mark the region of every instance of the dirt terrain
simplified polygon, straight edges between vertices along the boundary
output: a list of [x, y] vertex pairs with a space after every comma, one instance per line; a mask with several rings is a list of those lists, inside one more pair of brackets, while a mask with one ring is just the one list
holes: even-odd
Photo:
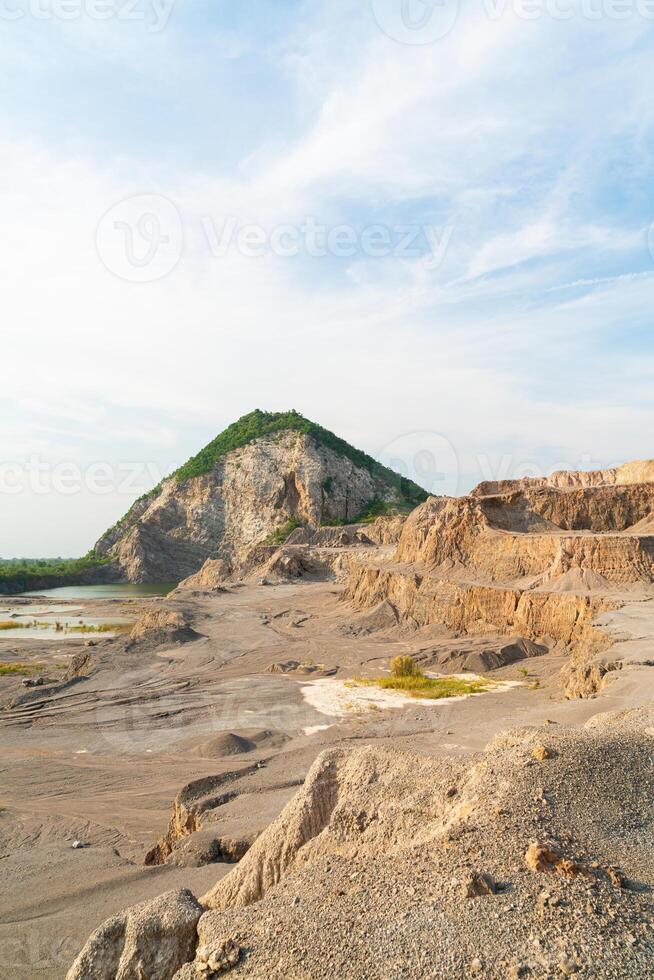
[[[530, 661], [528, 680], [513, 665], [499, 674], [520, 681], [520, 687], [484, 696], [485, 709], [478, 718], [481, 699], [386, 710], [346, 711], [343, 717], [323, 714], [308, 702], [301, 691], [315, 682], [312, 673], [269, 673], [270, 666], [291, 661], [338, 667], [335, 679], [380, 673], [394, 654], [451, 649], [440, 628], [406, 631], [399, 626], [378, 630], [340, 601], [340, 589], [330, 582], [300, 582], [270, 586], [251, 584], [215, 595], [179, 598], [166, 603], [189, 620], [202, 637], [188, 644], [149, 649], [147, 642], [125, 651], [126, 640], [101, 640], [90, 650], [78, 639], [65, 646], [93, 659], [88, 675], [26, 691], [20, 677], [2, 677], [0, 825], [2, 864], [8, 888], [3, 889], [0, 925], [3, 970], [16, 977], [62, 977], [89, 933], [113, 911], [182, 884], [202, 894], [231, 866], [219, 863], [193, 869], [181, 854], [178, 864], [144, 867], [146, 855], [166, 833], [174, 799], [186, 783], [230, 772], [230, 800], [220, 806], [213, 838], [240, 840], [263, 830], [297, 791], [316, 756], [324, 747], [361, 745], [369, 741], [431, 753], [464, 753], [481, 748], [494, 732], [517, 720], [544, 719], [554, 711], [570, 712], [570, 704], [549, 701], [563, 658], [542, 657]], [[39, 662], [61, 662], [62, 655], [35, 641], [28, 654]], [[223, 733], [235, 734], [253, 745], [244, 753], [219, 744]], [[504, 645], [499, 639], [476, 638], [467, 645], [485, 649]], [[73, 850], [75, 839], [90, 846]], [[17, 642], [1, 640], [5, 650]], [[542, 687], [529, 689], [537, 678]]]
[[[359, 528], [297, 530], [281, 548], [259, 551], [234, 574], [211, 562], [166, 599], [138, 602], [130, 635], [61, 645], [31, 640], [28, 657], [43, 665], [44, 684], [25, 688], [21, 675], [0, 677], [2, 758], [0, 848], [5, 885], [0, 907], [0, 972], [7, 976], [63, 978], [91, 932], [112, 915], [111, 924], [89, 944], [70, 977], [138, 976], [148, 949], [159, 949], [148, 978], [213, 976], [201, 949], [232, 941], [239, 950], [239, 974], [252, 977], [537, 975], [646, 976], [651, 947], [651, 864], [645, 856], [652, 830], [651, 717], [638, 710], [653, 700], [654, 593], [650, 564], [622, 557], [624, 575], [602, 565], [602, 583], [585, 575], [593, 550], [566, 547], [575, 575], [548, 576], [565, 542], [609, 536], [638, 541], [646, 554], [651, 484], [605, 491], [593, 502], [531, 500], [532, 488], [501, 500], [428, 501], [408, 517]], [[429, 702], [351, 685], [352, 677], [387, 678], [391, 658], [409, 654], [428, 674], [487, 675], [496, 685], [483, 695]], [[534, 512], [555, 506], [561, 514], [622, 514], [623, 529], [531, 527]], [[553, 855], [545, 872], [529, 870], [524, 855], [534, 841]], [[26, 660], [26, 647], [0, 639], [0, 658], [7, 663]], [[479, 895], [471, 905], [460, 897], [470, 875], [489, 876]], [[126, 920], [121, 910], [164, 894], [149, 910]], [[149, 944], [148, 921], [169, 944]], [[114, 605], [106, 601], [83, 611], [105, 616]], [[505, 575], [508, 560], [523, 563], [520, 577]], [[585, 697], [573, 697], [571, 670]], [[503, 575], [486, 564], [493, 553]], [[517, 615], [526, 600], [532, 612]]]

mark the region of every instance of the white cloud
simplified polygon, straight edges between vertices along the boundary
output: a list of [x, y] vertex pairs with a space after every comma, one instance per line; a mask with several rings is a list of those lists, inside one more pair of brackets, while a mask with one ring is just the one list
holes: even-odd
[[[4, 458], [22, 458], [31, 451], [67, 459], [133, 459], [135, 453], [163, 467], [251, 408], [297, 408], [372, 452], [417, 428], [443, 433], [454, 443], [471, 480], [480, 454], [541, 464], [590, 457], [599, 461], [646, 454], [653, 409], [646, 390], [632, 376], [652, 370], [606, 343], [626, 323], [639, 321], [652, 306], [651, 276], [628, 264], [636, 253], [647, 259], [642, 229], [649, 220], [619, 205], [602, 161], [626, 144], [637, 146], [637, 173], [647, 174], [649, 109], [637, 115], [624, 107], [642, 103], [644, 53], [604, 26], [491, 22], [466, 17], [448, 39], [423, 49], [394, 44], [358, 15], [352, 22], [357, 44], [341, 42], [335, 26], [349, 4], [340, 2], [330, 11], [309, 6], [282, 59], [283, 71], [297, 80], [302, 111], [297, 136], [261, 145], [220, 177], [208, 162], [179, 169], [164, 159], [151, 163], [122, 146], [107, 160], [37, 139], [6, 138], [0, 147], [4, 192], [0, 202], [5, 367], [2, 398], [14, 400], [17, 416], [0, 427]], [[315, 215], [327, 222], [421, 221], [454, 226], [443, 267], [431, 273], [420, 261], [354, 258], [348, 261], [210, 256], [200, 219], [232, 214], [271, 227]], [[165, 194], [185, 219], [186, 247], [175, 270], [157, 283], [127, 283], [110, 274], [97, 257], [94, 234], [100, 217], [119, 200], [139, 193]], [[19, 521], [0, 500], [0, 554], [82, 551], [107, 524], [108, 500], [87, 495], [75, 505], [40, 499], [40, 514], [52, 516], [31, 526], [24, 500]], [[141, 82], [158, 84], [162, 72], [184, 84], [189, 46], [178, 41], [173, 22], [165, 39], [136, 66]], [[135, 42], [114, 35], [111, 57], [128, 67]], [[583, 48], [577, 69], [569, 70], [569, 43], [593, 39], [594, 48]], [[231, 36], [223, 57], [238, 59], [252, 44]], [[211, 93], [199, 94], [211, 127]], [[318, 74], [306, 85], [311, 64]]]

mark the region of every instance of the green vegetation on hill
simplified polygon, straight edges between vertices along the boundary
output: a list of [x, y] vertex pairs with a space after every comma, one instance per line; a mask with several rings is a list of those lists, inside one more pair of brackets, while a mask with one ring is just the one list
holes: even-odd
[[[391, 505], [376, 497], [370, 501], [364, 512], [356, 517], [356, 522], [368, 521], [388, 511], [391, 506], [410, 510], [428, 498], [427, 492], [410, 480], [384, 466], [370, 456], [354, 447], [328, 430], [306, 418], [294, 410], [278, 413], [266, 412], [256, 409], [230, 425], [197, 454], [172, 473], [170, 477], [180, 483], [209, 473], [222, 457], [263, 437], [293, 431], [308, 435], [317, 443], [350, 460], [355, 466], [367, 470], [379, 484], [395, 488], [398, 496], [397, 502]], [[137, 520], [139, 504], [157, 496], [161, 489], [160, 483], [136, 501], [128, 513], [102, 536], [101, 542], [127, 530]], [[322, 489], [329, 494], [332, 480], [327, 477]]]
[[356, 449], [344, 440], [294, 411], [279, 413], [264, 412], [257, 409], [233, 423], [198, 453], [172, 474], [180, 482], [209, 472], [221, 457], [264, 436], [287, 431], [294, 431], [308, 435], [317, 443], [348, 459], [357, 467], [368, 470], [374, 478], [395, 487], [408, 504], [415, 506], [427, 498], [427, 493], [416, 484], [382, 465], [364, 452]]
[[0, 594], [13, 594], [43, 587], [45, 582], [52, 587], [59, 585], [76, 584], [85, 574], [106, 564], [110, 560], [92, 552], [79, 559], [56, 558], [52, 559], [41, 558], [37, 559], [0, 559]]

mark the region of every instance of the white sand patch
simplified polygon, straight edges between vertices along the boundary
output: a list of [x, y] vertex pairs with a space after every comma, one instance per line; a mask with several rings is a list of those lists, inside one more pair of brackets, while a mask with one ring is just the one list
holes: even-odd
[[303, 728], [304, 735], [309, 736], [313, 735], [326, 730], [334, 726], [327, 724], [323, 725], [307, 726]]
[[[486, 691], [475, 694], [466, 694], [438, 699], [413, 697], [405, 693], [369, 686], [354, 686], [351, 682], [326, 679], [321, 679], [307, 683], [301, 689], [302, 695], [311, 706], [321, 713], [335, 717], [344, 717], [353, 713], [357, 713], [419, 705], [438, 707], [473, 697], [480, 697], [522, 686], [522, 682], [514, 681], [492, 682], [492, 686]], [[465, 674], [463, 675], [446, 675], [470, 682], [483, 679], [477, 675]], [[445, 675], [429, 675], [436, 677]]]

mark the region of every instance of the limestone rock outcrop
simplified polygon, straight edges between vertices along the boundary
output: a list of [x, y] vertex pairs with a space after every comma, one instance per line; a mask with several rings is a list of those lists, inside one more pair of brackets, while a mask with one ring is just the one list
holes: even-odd
[[588, 471], [556, 471], [547, 477], [527, 478], [516, 480], [483, 481], [471, 493], [476, 496], [509, 492], [518, 489], [523, 490], [550, 487], [565, 489], [628, 485], [654, 482], [654, 459], [629, 462], [617, 467], [602, 470]]
[[348, 444], [293, 412], [282, 415], [255, 413], [243, 418], [149, 495], [139, 500], [125, 517], [96, 543], [95, 553], [114, 559], [112, 566], [131, 582], [179, 581], [196, 573], [208, 559], [238, 564], [255, 544], [261, 543], [291, 522], [315, 528], [322, 524], [350, 522], [372, 505], [414, 505], [427, 496], [422, 490]]
[[218, 591], [222, 588], [229, 578], [231, 573], [231, 567], [229, 563], [223, 559], [207, 559], [198, 572], [179, 583], [179, 588], [191, 590], [196, 589], [200, 591]]

